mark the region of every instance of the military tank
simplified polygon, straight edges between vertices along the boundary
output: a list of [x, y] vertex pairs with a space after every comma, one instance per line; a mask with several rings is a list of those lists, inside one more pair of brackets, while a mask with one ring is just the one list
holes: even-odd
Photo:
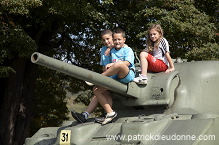
[[[178, 59], [174, 60], [174, 64], [176, 70], [170, 73], [148, 73], [148, 85], [138, 85], [133, 82], [127, 84], [123, 84], [110, 78], [89, 70], [70, 64], [61, 61], [36, 52], [31, 55], [31, 61], [36, 64], [44, 66], [58, 71], [79, 79], [90, 82], [96, 85], [104, 86], [110, 90], [114, 102], [113, 107], [118, 113], [116, 120], [112, 123], [104, 125], [90, 121], [80, 124], [75, 121], [60, 127], [52, 127], [42, 128], [31, 137], [26, 139], [24, 145], [218, 145], [219, 143], [219, 67], [219, 61], [195, 61], [189, 62]], [[139, 73], [138, 68], [140, 64], [136, 64], [137, 69], [136, 74]]]

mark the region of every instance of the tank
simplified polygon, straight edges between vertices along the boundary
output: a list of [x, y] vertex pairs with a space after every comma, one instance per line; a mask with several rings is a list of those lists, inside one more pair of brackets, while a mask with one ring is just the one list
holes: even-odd
[[[138, 85], [133, 82], [127, 84], [123, 84], [101, 74], [49, 57], [36, 52], [30, 57], [33, 63], [47, 67], [85, 81], [88, 81], [96, 85], [100, 85], [109, 89], [113, 98], [113, 108], [119, 114], [113, 123], [102, 125], [91, 120], [85, 123], [80, 124], [76, 122], [65, 123], [60, 127], [52, 127], [42, 128], [31, 137], [26, 139], [24, 145], [218, 145], [219, 143], [219, 61], [195, 61], [189, 62], [178, 59], [174, 60], [174, 64], [176, 70], [170, 73], [148, 73], [148, 85]], [[139, 64], [136, 64], [136, 76], [139, 72]]]

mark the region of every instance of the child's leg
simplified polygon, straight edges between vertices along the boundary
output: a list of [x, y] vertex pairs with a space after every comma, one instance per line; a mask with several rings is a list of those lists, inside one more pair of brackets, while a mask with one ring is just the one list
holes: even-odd
[[121, 79], [125, 77], [129, 72], [129, 69], [127, 65], [122, 61], [117, 61], [119, 62], [114, 63], [109, 69], [102, 73], [103, 75], [108, 76], [112, 76], [116, 74], [117, 74], [119, 79]]
[[106, 124], [113, 120], [117, 115], [117, 113], [113, 111], [111, 106], [112, 104], [111, 99], [109, 102], [109, 94], [106, 95], [108, 96], [105, 96], [106, 94], [105, 94], [107, 89], [102, 87], [96, 87], [96, 89], [94, 89], [94, 93], [96, 96], [99, 102], [105, 110], [107, 114], [106, 114], [105, 118], [101, 124]]
[[97, 96], [94, 96], [88, 106], [86, 110], [87, 111], [85, 111], [81, 113], [75, 112], [76, 111], [71, 111], [71, 113], [74, 119], [81, 123], [86, 122], [90, 114], [91, 113], [92, 113], [97, 106], [99, 102], [98, 101], [96, 97]]
[[141, 74], [146, 75], [147, 75], [148, 63], [147, 59], [148, 55], [148, 53], [146, 52], [141, 52], [140, 55], [140, 62], [141, 70]]
[[112, 98], [109, 91], [108, 90], [103, 93], [107, 100], [107, 101], [111, 107], [112, 109]]
[[98, 105], [98, 101], [96, 97], [97, 96], [94, 96], [88, 106], [86, 110], [86, 112], [90, 113], [88, 114], [92, 113], [97, 106]]
[[149, 55], [148, 53], [143, 51], [143, 52], [140, 53], [140, 62], [141, 70], [141, 74], [139, 74], [139, 77], [134, 78], [134, 82], [136, 82], [138, 84], [146, 85], [147, 83], [147, 77], [148, 63], [148, 59], [147, 59]]
[[109, 98], [105, 96], [104, 93], [107, 89], [102, 87], [98, 87], [94, 88], [94, 91], [93, 91], [95, 95], [96, 96], [98, 101], [107, 113], [109, 113], [113, 112], [113, 111], [110, 105], [112, 105], [112, 102], [108, 102], [107, 98]]
[[[90, 113], [88, 114], [92, 113], [97, 106], [99, 102], [98, 101], [96, 97], [97, 96], [94, 96], [88, 106], [86, 110], [86, 112]], [[109, 91], [106, 91], [103, 93], [107, 100], [107, 101], [112, 108], [112, 97], [110, 95]]]
[[[108, 90], [103, 93], [107, 100], [107, 101], [111, 107], [112, 109], [112, 97], [110, 96], [110, 92]], [[105, 121], [106, 118], [106, 116], [105, 117], [97, 117], [97, 118], [95, 118], [95, 121], [99, 123], [103, 123]], [[105, 112], [105, 113], [107, 113]], [[105, 114], [106, 115], [106, 114]]]

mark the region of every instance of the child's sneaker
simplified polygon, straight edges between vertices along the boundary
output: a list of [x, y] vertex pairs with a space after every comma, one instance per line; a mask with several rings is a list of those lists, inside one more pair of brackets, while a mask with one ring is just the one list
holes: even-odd
[[96, 117], [95, 120], [95, 122], [99, 123], [103, 124], [102, 123], [105, 119], [105, 117]]
[[147, 76], [140, 74], [139, 73], [139, 77], [134, 78], [134, 82], [136, 82], [138, 84], [146, 85], [147, 83]]
[[113, 115], [109, 115], [109, 113], [107, 113], [107, 114], [104, 121], [103, 120], [102, 125], [106, 124], [113, 120], [117, 115], [117, 113], [115, 111]]
[[93, 85], [95, 84], [85, 81], [87, 85], [91, 86], [95, 86]]
[[95, 122], [99, 123], [103, 124], [102, 123], [105, 119], [106, 113], [105, 113], [100, 116], [95, 118]]
[[80, 123], [84, 123], [88, 121], [87, 120], [84, 114], [82, 113], [78, 113], [74, 111], [71, 111], [71, 113], [72, 117]]

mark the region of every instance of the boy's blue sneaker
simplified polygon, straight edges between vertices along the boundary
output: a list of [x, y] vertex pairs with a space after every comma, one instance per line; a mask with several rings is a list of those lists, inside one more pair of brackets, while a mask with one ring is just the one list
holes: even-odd
[[85, 117], [86, 116], [81, 113], [78, 113], [74, 111], [71, 111], [71, 113], [72, 117], [80, 123], [84, 123], [88, 121], [87, 120]]

